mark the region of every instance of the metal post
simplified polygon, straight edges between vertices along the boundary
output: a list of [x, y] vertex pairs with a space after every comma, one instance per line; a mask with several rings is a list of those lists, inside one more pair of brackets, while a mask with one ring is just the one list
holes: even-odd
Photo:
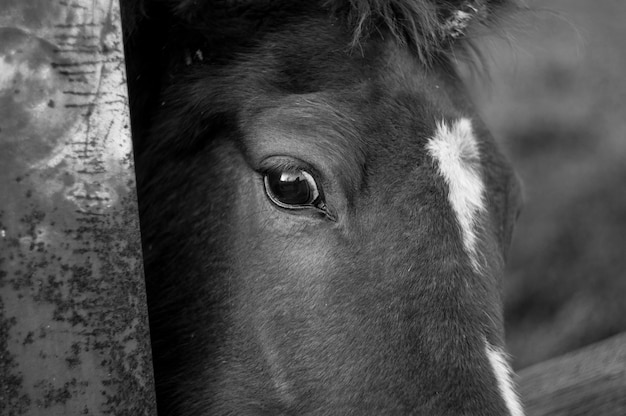
[[0, 186], [0, 415], [156, 415], [131, 146], [120, 17], [118, 0], [0, 1]]

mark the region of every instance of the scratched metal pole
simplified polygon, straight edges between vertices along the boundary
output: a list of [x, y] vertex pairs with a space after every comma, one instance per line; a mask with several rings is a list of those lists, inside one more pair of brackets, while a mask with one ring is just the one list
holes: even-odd
[[0, 0], [0, 415], [156, 415], [136, 203], [118, 0]]

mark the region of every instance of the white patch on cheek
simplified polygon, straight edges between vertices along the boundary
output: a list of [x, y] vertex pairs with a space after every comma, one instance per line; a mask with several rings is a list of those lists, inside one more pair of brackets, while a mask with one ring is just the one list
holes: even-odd
[[455, 213], [462, 232], [463, 244], [473, 267], [477, 272], [480, 268], [476, 247], [478, 215], [485, 210], [483, 197], [484, 187], [479, 169], [480, 165], [480, 157], [477, 143], [473, 133], [471, 122], [468, 118], [461, 118], [453, 124], [452, 129], [442, 121], [437, 124], [437, 130], [434, 137], [428, 142], [427, 149], [431, 157], [437, 162], [439, 171], [449, 187], [449, 193], [448, 198]]
[[504, 353], [500, 350], [493, 347], [485, 340], [485, 345], [486, 353], [491, 365], [498, 384], [499, 389], [511, 416], [524, 416], [522, 405], [515, 391], [511, 375], [511, 370], [508, 364]]

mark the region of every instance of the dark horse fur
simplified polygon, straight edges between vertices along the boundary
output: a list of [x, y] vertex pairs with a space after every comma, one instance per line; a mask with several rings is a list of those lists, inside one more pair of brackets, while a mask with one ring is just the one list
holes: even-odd
[[[507, 4], [504, 0], [448, 1], [423, 0], [317, 1], [310, 0], [123, 1], [130, 95], [157, 395], [160, 415], [518, 415], [502, 356], [503, 330], [499, 282], [519, 200], [515, 177], [478, 118], [455, 71], [453, 57], [476, 27], [490, 27]], [[307, 172], [319, 187], [320, 205], [282, 206], [269, 196], [267, 175], [276, 171]], [[447, 145], [458, 146], [459, 158], [447, 157]]]

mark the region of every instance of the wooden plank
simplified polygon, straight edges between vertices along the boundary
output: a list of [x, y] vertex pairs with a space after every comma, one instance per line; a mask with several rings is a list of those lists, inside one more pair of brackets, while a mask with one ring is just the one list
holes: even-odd
[[4, 416], [23, 415], [156, 415], [132, 159], [119, 6], [118, 0], [66, 0], [62, 1], [0, 0], [0, 175], [0, 414]]
[[525, 406], [527, 416], [576, 416], [580, 415], [607, 416], [626, 416], [626, 332], [601, 342], [580, 350], [530, 367], [519, 372], [519, 390]]

